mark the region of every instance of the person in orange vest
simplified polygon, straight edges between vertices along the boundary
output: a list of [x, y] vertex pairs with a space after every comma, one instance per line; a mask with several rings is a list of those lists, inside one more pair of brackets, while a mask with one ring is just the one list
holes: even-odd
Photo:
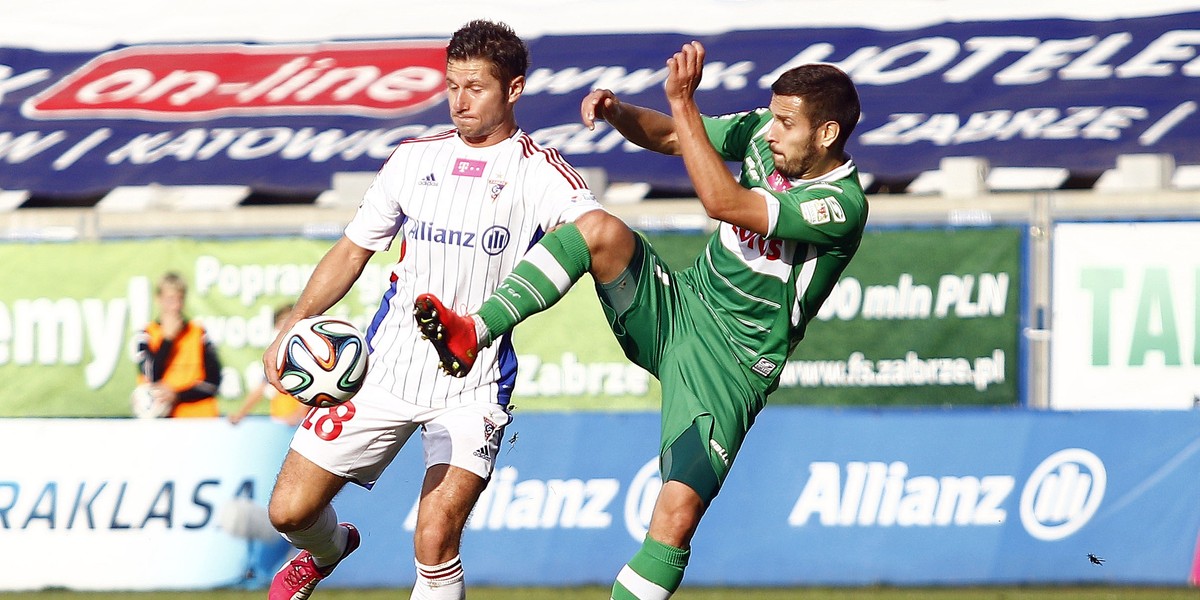
[[135, 358], [139, 364], [138, 384], [146, 385], [157, 402], [169, 407], [164, 416], [176, 418], [195, 417], [219, 417], [219, 409], [216, 395], [220, 381], [221, 366], [215, 348], [209, 340], [203, 327], [197, 322], [188, 320], [183, 314], [187, 287], [185, 280], [178, 273], [168, 272], [161, 277], [156, 287], [156, 299], [159, 310], [159, 319], [148, 324], [135, 340]]
[[[278, 392], [264, 377], [247, 395], [241, 407], [229, 415], [228, 420], [235, 425], [245, 418], [264, 397], [270, 397], [269, 414], [272, 419], [294, 427], [301, 423], [311, 408], [303, 404], [290, 395]], [[291, 303], [278, 308], [274, 314], [276, 335], [285, 322], [293, 307]]]

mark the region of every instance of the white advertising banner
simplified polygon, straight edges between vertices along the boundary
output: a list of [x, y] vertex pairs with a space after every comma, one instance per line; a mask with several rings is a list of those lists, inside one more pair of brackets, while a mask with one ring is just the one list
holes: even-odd
[[89, 590], [193, 589], [241, 586], [269, 576], [288, 550], [261, 533], [262, 523], [246, 522], [265, 515], [265, 504], [293, 429], [264, 418], [253, 418], [234, 426], [219, 420], [47, 419], [0, 420], [0, 532], [1, 591], [58, 588]]
[[1200, 222], [1156, 222], [1152, 223], [1076, 223], [1056, 225], [1054, 234], [1050, 405], [1056, 409], [1192, 409], [1200, 399], [1200, 318]]

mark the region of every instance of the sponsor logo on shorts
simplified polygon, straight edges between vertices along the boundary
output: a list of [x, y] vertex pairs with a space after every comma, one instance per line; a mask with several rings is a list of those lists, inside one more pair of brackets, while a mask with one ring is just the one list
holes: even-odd
[[715, 439], [710, 439], [709, 442], [710, 447], [718, 456], [726, 467], [730, 466], [730, 462], [728, 453]]

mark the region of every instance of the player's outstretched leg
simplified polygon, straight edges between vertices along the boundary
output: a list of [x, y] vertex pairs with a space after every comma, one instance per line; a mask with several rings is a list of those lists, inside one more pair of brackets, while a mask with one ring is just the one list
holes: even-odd
[[415, 302], [414, 314], [423, 334], [438, 349], [442, 370], [456, 377], [464, 377], [473, 365], [478, 349], [490, 345], [491, 341], [510, 331], [521, 321], [552, 306], [590, 269], [592, 259], [588, 245], [578, 227], [571, 222], [548, 233], [531, 248], [474, 315], [464, 316], [447, 309], [432, 294], [421, 294]]
[[303, 550], [294, 558], [283, 566], [274, 576], [269, 591], [269, 600], [305, 600], [310, 597], [317, 584], [331, 573], [335, 567], [360, 545], [360, 533], [351, 523], [340, 523], [339, 527], [346, 529], [346, 545], [341, 555], [336, 562], [325, 566], [318, 566], [312, 554], [307, 550]]
[[441, 367], [447, 374], [457, 377], [464, 377], [471, 369], [475, 361], [479, 347], [474, 320], [468, 316], [459, 315], [446, 307], [432, 294], [421, 294], [416, 299], [414, 309], [414, 317], [424, 337], [431, 342], [439, 355]]

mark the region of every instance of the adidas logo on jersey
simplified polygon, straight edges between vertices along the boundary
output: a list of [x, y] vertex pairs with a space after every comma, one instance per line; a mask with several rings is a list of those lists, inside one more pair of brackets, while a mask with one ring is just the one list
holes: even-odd
[[429, 186], [437, 186], [438, 183], [433, 173], [430, 173], [420, 180], [418, 181], [418, 185]]
[[474, 457], [475, 456], [486, 460], [490, 460], [489, 449], [486, 445], [479, 448], [473, 452]]

